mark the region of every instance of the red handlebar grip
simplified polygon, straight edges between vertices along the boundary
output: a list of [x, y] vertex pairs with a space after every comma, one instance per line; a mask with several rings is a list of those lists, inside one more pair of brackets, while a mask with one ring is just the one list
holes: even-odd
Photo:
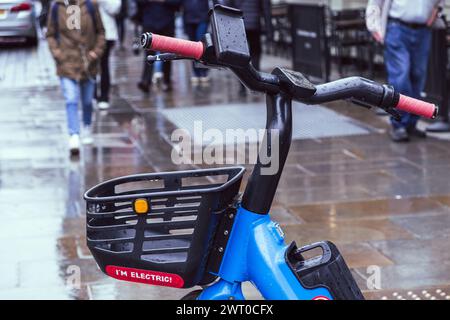
[[172, 53], [180, 55], [185, 57], [192, 58], [199, 60], [203, 56], [204, 50], [204, 46], [202, 42], [196, 42], [164, 36], [152, 34], [152, 38], [151, 42], [150, 49], [167, 53]]
[[403, 111], [423, 117], [431, 119], [435, 119], [438, 113], [438, 108], [436, 105], [416, 99], [406, 96], [400, 94], [400, 98], [396, 108]]

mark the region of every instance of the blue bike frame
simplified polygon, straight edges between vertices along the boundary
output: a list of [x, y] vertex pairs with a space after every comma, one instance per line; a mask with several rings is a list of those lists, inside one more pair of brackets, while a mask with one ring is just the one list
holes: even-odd
[[265, 299], [273, 300], [326, 298], [331, 300], [332, 296], [326, 288], [308, 289], [304, 288], [286, 261], [286, 252], [288, 248], [284, 240], [284, 234], [278, 223], [271, 221], [269, 212], [276, 190], [289, 150], [291, 140], [292, 124], [291, 99], [281, 94], [276, 95], [267, 95], [267, 130], [276, 129], [279, 133], [280, 140], [279, 161], [279, 169], [276, 175], [266, 175], [262, 174], [263, 165], [259, 158], [246, 187], [241, 205], [238, 210], [219, 271], [217, 276], [221, 279], [205, 289], [198, 298], [203, 300], [244, 299], [241, 286], [242, 282], [250, 281], [260, 292]]
[[304, 288], [288, 265], [285, 258], [287, 247], [284, 240], [284, 234], [278, 223], [272, 221], [269, 215], [255, 214], [243, 208], [239, 207], [218, 275], [220, 279], [212, 285], [203, 290], [198, 300], [225, 300], [232, 299], [241, 300], [245, 299], [242, 290], [242, 282], [250, 281], [260, 292], [265, 299], [278, 300], [298, 299], [309, 300], [316, 298], [324, 298], [332, 300], [332, 296], [326, 288], [308, 289]]

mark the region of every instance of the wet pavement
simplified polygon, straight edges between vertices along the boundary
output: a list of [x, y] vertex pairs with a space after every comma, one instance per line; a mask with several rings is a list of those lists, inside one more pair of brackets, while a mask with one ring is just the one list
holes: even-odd
[[[234, 77], [225, 71], [213, 70], [211, 86], [194, 88], [190, 83], [190, 63], [175, 62], [173, 72], [174, 92], [166, 93], [154, 87], [151, 95], [142, 94], [135, 86], [141, 71], [141, 59], [126, 51], [115, 50], [112, 63], [114, 84], [111, 110], [95, 113], [94, 145], [84, 147], [79, 159], [68, 158], [64, 103], [43, 41], [38, 51], [18, 47], [0, 50], [0, 64], [9, 65], [0, 80], [0, 216], [3, 222], [0, 234], [3, 244], [0, 248], [0, 298], [65, 299], [178, 299], [191, 290], [178, 290], [119, 282], [107, 277], [100, 272], [85, 244], [85, 213], [82, 195], [86, 189], [104, 180], [128, 174], [197, 168], [202, 166], [185, 165], [177, 166], [170, 159], [172, 148], [170, 137], [177, 124], [170, 121], [167, 112], [188, 112], [217, 105], [222, 109], [216, 116], [231, 125], [236, 124], [227, 115], [227, 105], [234, 104], [252, 110], [259, 105], [264, 113], [264, 96], [253, 94], [239, 96], [239, 86]], [[327, 106], [335, 115], [364, 130], [358, 134], [329, 137], [300, 137], [293, 141], [291, 150], [273, 207], [273, 217], [283, 226], [288, 241], [294, 240], [300, 245], [327, 239], [338, 245], [366, 297], [370, 299], [450, 299], [450, 256], [449, 252], [450, 218], [450, 142], [436, 137], [403, 145], [393, 144], [386, 137], [386, 120], [344, 102]], [[379, 272], [381, 291], [369, 286], [374, 270]], [[265, 56], [264, 67], [285, 62]], [[250, 298], [259, 297], [249, 284], [244, 289]], [[316, 124], [326, 130], [326, 122]]]

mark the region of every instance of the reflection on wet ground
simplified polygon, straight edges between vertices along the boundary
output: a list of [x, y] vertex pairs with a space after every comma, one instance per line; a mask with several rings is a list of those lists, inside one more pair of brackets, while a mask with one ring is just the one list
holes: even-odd
[[[164, 111], [215, 105], [238, 104], [242, 106], [260, 104], [264, 113], [264, 98], [259, 95], [240, 96], [236, 79], [225, 71], [214, 70], [210, 87], [193, 88], [189, 83], [190, 63], [177, 62], [174, 69], [174, 92], [164, 93], [155, 88], [149, 97], [141, 93], [134, 87], [141, 70], [141, 58], [116, 50], [113, 63], [115, 87], [111, 110], [95, 113], [95, 145], [84, 148], [79, 160], [68, 159], [66, 145], [65, 113], [61, 94], [56, 86], [27, 86], [26, 91], [16, 86], [8, 87], [2, 83], [0, 123], [0, 213], [3, 223], [0, 234], [4, 244], [0, 249], [0, 298], [115, 299], [178, 299], [189, 291], [147, 286], [115, 281], [100, 273], [85, 244], [84, 205], [82, 198], [83, 191], [103, 180], [127, 174], [194, 168], [190, 165], [176, 166], [170, 159], [172, 148], [170, 137], [176, 127], [164, 116]], [[366, 134], [328, 138], [312, 138], [293, 141], [291, 151], [273, 207], [273, 216], [285, 229], [288, 241], [295, 240], [299, 245], [326, 239], [334, 241], [340, 248], [367, 298], [380, 299], [450, 299], [450, 255], [448, 250], [450, 229], [450, 194], [449, 173], [450, 142], [433, 138], [404, 145], [392, 144], [385, 136], [386, 123], [372, 113], [341, 103], [329, 107], [371, 128]], [[381, 290], [370, 289], [367, 285], [373, 270], [373, 265], [380, 269]], [[258, 297], [250, 285], [245, 287], [250, 298]], [[265, 66], [273, 64], [273, 60], [265, 59]], [[26, 59], [40, 59], [36, 53]]]

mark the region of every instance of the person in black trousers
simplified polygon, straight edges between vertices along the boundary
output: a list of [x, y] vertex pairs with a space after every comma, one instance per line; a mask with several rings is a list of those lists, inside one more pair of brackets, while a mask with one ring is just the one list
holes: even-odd
[[[173, 37], [175, 33], [175, 13], [179, 8], [182, 0], [137, 0], [138, 10], [143, 29], [143, 32], [150, 32], [162, 35]], [[150, 92], [150, 87], [152, 82], [153, 70], [153, 65], [148, 64], [146, 60], [147, 55], [157, 54], [151, 51], [144, 51], [144, 66], [141, 80], [138, 84], [138, 88], [142, 91], [146, 93]], [[163, 83], [162, 87], [164, 91], [171, 91], [171, 62], [164, 62], [163, 67]]]
[[105, 110], [109, 108], [109, 97], [111, 84], [110, 77], [109, 58], [115, 43], [118, 39], [118, 32], [115, 19], [116, 15], [119, 13], [120, 7], [120, 0], [97, 0], [99, 7], [102, 21], [105, 28], [105, 35], [106, 43], [104, 51], [100, 61], [101, 70], [100, 89], [100, 95], [98, 98], [97, 108], [101, 110]]
[[125, 36], [125, 32], [126, 28], [125, 22], [128, 15], [128, 0], [121, 0], [121, 5], [119, 13], [116, 16], [116, 23], [118, 31], [118, 38], [120, 46], [120, 49], [124, 49], [123, 44]]
[[46, 28], [48, 17], [49, 10], [50, 8], [50, 4], [51, 0], [41, 0], [41, 5], [42, 7], [41, 12], [38, 18], [39, 19], [39, 23], [41, 30], [45, 30], [43, 29]]
[[[184, 30], [190, 41], [200, 41], [203, 37], [207, 31], [209, 22], [209, 0], [183, 0], [182, 4], [183, 6], [183, 10]], [[195, 62], [193, 62], [193, 75], [191, 79], [192, 84], [196, 85], [200, 82], [204, 84], [207, 84], [209, 80], [208, 75], [208, 69], [204, 68], [200, 68], [196, 66]]]

